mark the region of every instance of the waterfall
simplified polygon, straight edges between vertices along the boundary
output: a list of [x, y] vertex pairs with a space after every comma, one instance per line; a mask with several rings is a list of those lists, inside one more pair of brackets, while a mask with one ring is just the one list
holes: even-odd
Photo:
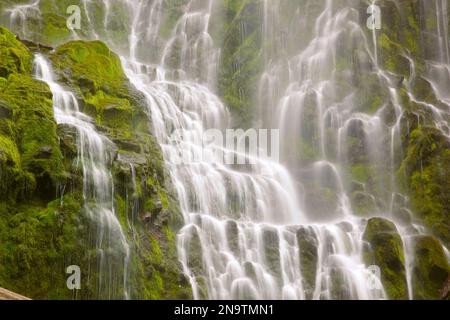
[[[331, 291], [333, 278], [339, 273], [349, 292], [345, 298], [358, 299], [385, 298], [384, 290], [371, 290], [368, 283], [372, 280], [370, 271], [364, 265], [362, 257], [364, 223], [353, 217], [338, 167], [325, 159], [314, 164], [313, 173], [316, 180], [331, 174], [339, 191], [339, 206], [343, 217], [348, 220], [346, 224], [322, 223], [309, 223], [301, 206], [301, 197], [291, 174], [282, 165], [261, 159], [246, 173], [217, 161], [178, 164], [176, 157], [180, 154], [197, 154], [215, 146], [197, 144], [207, 128], [225, 129], [230, 122], [228, 112], [213, 91], [214, 85], [209, 77], [203, 78], [198, 77], [200, 67], [196, 59], [205, 48], [197, 44], [208, 44], [207, 52], [214, 52], [207, 33], [210, 16], [211, 2], [205, 4], [200, 10], [192, 6], [198, 1], [189, 1], [162, 53], [162, 60], [152, 67], [138, 62], [135, 53], [136, 43], [130, 43], [130, 59], [123, 58], [127, 75], [133, 84], [146, 95], [155, 133], [163, 149], [167, 167], [175, 185], [186, 224], [178, 235], [179, 256], [185, 273], [189, 278], [196, 298], [225, 299], [278, 299], [333, 298]], [[314, 267], [315, 281], [306, 284], [300, 253], [299, 240], [304, 235], [317, 242], [318, 258]], [[377, 120], [366, 119], [367, 134], [378, 134], [381, 129]], [[168, 53], [179, 56], [178, 73], [169, 72]], [[294, 132], [288, 130], [293, 126], [281, 118], [279, 127], [287, 137]], [[216, 53], [205, 56], [202, 65], [215, 67]], [[301, 116], [294, 111], [285, 115], [294, 121]], [[181, 132], [182, 140], [172, 139], [172, 131]], [[147, 73], [150, 69], [158, 69], [156, 78]], [[335, 26], [330, 18], [327, 26], [330, 30]], [[310, 48], [303, 56], [313, 53], [314, 48]], [[179, 42], [179, 47], [173, 50], [174, 42]], [[289, 108], [288, 97], [284, 103]], [[139, 31], [131, 29], [131, 35]], [[135, 41], [136, 37], [130, 37], [131, 41]], [[132, 26], [146, 24], [141, 22]]]
[[[134, 49], [130, 51], [130, 59], [123, 58], [127, 75], [136, 88], [145, 94], [155, 134], [161, 144], [168, 169], [176, 189], [185, 221], [185, 225], [178, 235], [179, 254], [186, 274], [192, 284], [195, 298], [208, 297], [214, 299], [239, 298], [282, 298], [282, 291], [301, 298], [301, 279], [298, 259], [292, 258], [297, 255], [293, 243], [294, 233], [286, 230], [279, 223], [300, 223], [302, 216], [295, 194], [295, 186], [286, 170], [277, 164], [259, 159], [251, 172], [241, 172], [221, 164], [218, 158], [214, 161], [179, 164], [176, 157], [180, 154], [192, 154], [194, 159], [200, 159], [206, 148], [214, 156], [215, 145], [204, 146], [199, 142], [208, 128], [226, 129], [230, 121], [228, 113], [219, 99], [208, 87], [215, 87], [211, 69], [216, 68], [218, 54], [212, 45], [208, 30], [212, 0], [200, 10], [194, 6], [196, 1], [190, 1], [183, 16], [177, 22], [173, 32], [162, 52], [161, 63], [155, 66], [160, 76], [155, 80], [139, 70], [150, 70], [149, 66], [143, 68], [134, 55]], [[283, 252], [279, 259], [283, 266], [285, 275], [282, 280], [270, 272], [271, 258], [264, 255], [264, 246], [269, 246], [265, 239], [267, 235], [279, 237]], [[178, 73], [168, 72], [168, 55], [179, 55]], [[195, 266], [189, 251], [192, 245], [198, 245], [200, 259]], [[181, 141], [173, 138], [173, 130], [185, 138]], [[256, 275], [253, 279], [248, 276], [249, 269], [253, 269]], [[179, 48], [173, 47], [176, 42], [180, 44]], [[198, 62], [199, 55], [205, 59]], [[130, 48], [136, 48], [132, 42]], [[227, 154], [234, 150], [225, 150]]]
[[[56, 122], [60, 125], [67, 125], [76, 129], [77, 134], [78, 160], [81, 166], [83, 175], [83, 189], [84, 211], [96, 227], [94, 238], [98, 257], [92, 264], [97, 265], [99, 273], [97, 288], [98, 299], [128, 298], [127, 284], [128, 268], [130, 257], [130, 250], [124, 233], [115, 212], [113, 199], [114, 187], [109, 167], [113, 153], [113, 142], [104, 136], [97, 132], [92, 119], [80, 111], [77, 99], [73, 93], [64, 89], [55, 82], [53, 73], [50, 63], [39, 53], [35, 58], [36, 77], [48, 84], [53, 95], [53, 106]], [[116, 288], [123, 288], [122, 292]]]
[[[197, 299], [388, 299], [380, 278], [364, 261], [364, 252], [368, 245], [363, 236], [369, 217], [384, 217], [393, 221], [400, 235], [403, 245], [408, 296], [413, 299], [414, 237], [428, 232], [417, 223], [403, 224], [395, 213], [398, 209], [409, 214], [408, 197], [398, 190], [395, 174], [401, 142], [403, 111], [401, 84], [410, 100], [430, 111], [437, 128], [450, 140], [450, 96], [445, 88], [450, 82], [450, 59], [448, 33], [447, 0], [437, 0], [425, 9], [435, 11], [437, 24], [433, 42], [439, 54], [426, 56], [426, 79], [437, 98], [447, 109], [422, 101], [414, 95], [412, 85], [416, 77], [416, 67], [410, 53], [405, 50], [404, 57], [410, 66], [409, 78], [405, 79], [381, 67], [382, 57], [376, 30], [367, 31], [361, 21], [361, 9], [382, 1], [358, 1], [306, 0], [292, 6], [288, 20], [282, 1], [261, 0], [262, 38], [266, 44], [262, 49], [263, 70], [258, 81], [255, 102], [255, 127], [280, 130], [280, 162], [256, 156], [256, 163], [248, 166], [229, 165], [222, 163], [221, 154], [236, 156], [236, 150], [202, 140], [210, 128], [222, 133], [233, 126], [233, 118], [216, 91], [221, 50], [210, 33], [212, 24], [221, 22], [214, 0], [182, 0], [182, 14], [167, 31], [163, 23], [165, 5], [163, 0], [104, 0], [102, 30], [90, 18], [88, 23], [92, 28], [89, 37], [103, 40], [120, 53], [125, 72], [131, 83], [144, 95], [153, 132], [162, 149], [167, 170], [170, 174], [184, 219], [184, 225], [177, 237], [179, 260]], [[80, 112], [74, 95], [55, 83], [49, 63], [39, 54], [36, 58], [37, 77], [48, 83], [54, 95], [54, 109], [57, 122], [75, 127], [78, 133], [79, 160], [83, 169], [85, 210], [98, 224], [97, 248], [100, 255], [99, 270], [103, 273], [113, 262], [106, 249], [113, 248], [120, 253], [126, 298], [127, 267], [130, 248], [114, 212], [112, 179], [108, 168], [113, 143], [96, 131], [91, 119]], [[367, 75], [366, 81], [377, 83], [387, 100], [361, 110], [361, 95], [357, 90], [359, 71]], [[39, 0], [10, 9], [10, 24], [17, 24], [23, 37], [32, 37], [24, 22], [27, 17], [40, 15]], [[111, 25], [117, 5], [127, 10], [129, 26], [126, 45], [112, 37]], [[113, 285], [104, 283], [108, 277], [100, 276], [98, 287], [106, 290]], [[88, 18], [91, 3], [82, 1]], [[384, 121], [386, 112], [393, 115], [390, 122]], [[189, 155], [190, 161], [180, 161], [180, 155]], [[366, 216], [358, 214], [357, 210], [370, 211]], [[355, 209], [355, 198], [363, 204]], [[352, 70], [351, 65], [358, 65], [359, 70]]]

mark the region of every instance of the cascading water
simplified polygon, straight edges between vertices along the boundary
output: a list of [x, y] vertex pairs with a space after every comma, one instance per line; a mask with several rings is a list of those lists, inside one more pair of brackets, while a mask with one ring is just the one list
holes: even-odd
[[114, 210], [113, 196], [114, 188], [109, 166], [112, 157], [113, 143], [105, 137], [98, 133], [91, 118], [81, 112], [76, 98], [73, 93], [65, 90], [55, 82], [51, 66], [47, 60], [41, 55], [37, 55], [35, 61], [36, 77], [48, 84], [53, 95], [53, 106], [56, 120], [59, 125], [67, 125], [76, 129], [77, 134], [78, 158], [83, 174], [83, 188], [84, 210], [90, 220], [98, 227], [94, 236], [98, 259], [92, 263], [99, 269], [98, 283], [96, 291], [99, 299], [128, 298], [127, 286], [128, 266], [130, 258], [130, 251], [128, 243]]
[[[395, 154], [400, 152], [400, 125], [403, 115], [397, 76], [380, 68], [376, 29], [371, 40], [361, 26], [357, 1], [344, 1], [347, 5], [328, 0], [316, 5], [317, 18], [312, 20], [309, 10], [295, 12], [296, 26], [314, 30], [311, 37], [309, 34], [300, 36], [294, 31], [289, 34], [291, 38], [285, 41], [293, 45], [286, 48], [274, 48], [266, 54], [267, 67], [260, 81], [259, 112], [265, 121], [263, 126], [281, 128], [282, 141], [289, 142], [284, 144], [283, 155], [288, 167], [295, 171], [301, 161], [305, 169], [297, 174], [299, 181], [305, 185], [305, 189], [320, 188], [332, 190], [339, 199], [333, 209], [326, 211], [323, 206], [310, 210], [320, 201], [315, 197], [321, 193], [308, 194], [304, 203], [309, 221], [327, 221], [341, 219], [351, 223], [354, 230], [364, 229], [365, 219], [355, 218], [349, 199], [354, 185], [349, 184], [349, 167], [352, 162], [359, 164], [364, 163], [374, 170], [373, 175], [378, 177], [377, 186], [368, 191], [365, 185], [358, 186], [360, 195], [366, 197], [378, 209], [371, 213], [398, 221], [393, 215], [394, 207], [406, 198], [397, 191], [394, 171], [396, 166]], [[354, 49], [360, 56], [352, 59], [360, 59], [373, 68], [372, 74], [387, 90], [390, 104], [394, 110], [395, 120], [390, 128], [383, 120], [383, 115], [390, 106], [386, 103], [373, 116], [361, 110], [355, 86], [346, 87], [341, 83], [351, 83], [356, 75], [344, 65]], [[396, 223], [402, 239], [405, 253], [406, 274], [409, 298], [413, 297], [411, 278], [414, 237], [426, 231], [417, 224], [412, 228]], [[265, 1], [265, 37], [273, 37], [274, 30], [286, 28], [279, 13], [281, 5], [277, 2]], [[438, 28], [438, 41], [442, 55], [438, 61], [445, 61], [448, 50], [447, 36], [443, 36], [442, 29], [449, 24], [445, 15], [447, 1], [436, 1], [437, 22], [443, 28]], [[427, 104], [435, 119], [436, 127], [448, 136], [445, 118], [448, 112]], [[302, 147], [292, 148], [290, 140], [293, 136], [314, 149]], [[346, 233], [355, 242], [361, 242], [361, 233]], [[410, 82], [415, 78], [413, 61], [408, 58], [412, 66]], [[408, 94], [412, 101], [425, 104], [416, 100], [410, 90]], [[437, 62], [429, 62], [431, 74]], [[361, 252], [356, 252], [356, 261], [361, 261]], [[436, 89], [436, 96], [442, 96], [442, 90]], [[358, 153], [363, 155], [364, 160], [356, 159]], [[384, 157], [387, 151], [391, 157]], [[449, 81], [436, 81], [443, 84]], [[359, 297], [350, 294], [349, 298]]]
[[[161, 144], [168, 168], [177, 191], [186, 224], [179, 234], [179, 252], [185, 273], [189, 276], [196, 298], [207, 297], [215, 299], [234, 298], [282, 298], [281, 290], [301, 298], [301, 281], [297, 259], [291, 259], [296, 255], [292, 232], [285, 235], [283, 229], [272, 223], [292, 222], [299, 223], [302, 217], [298, 205], [293, 184], [286, 171], [278, 165], [259, 159], [252, 172], [243, 173], [221, 164], [220, 158], [205, 162], [178, 164], [179, 154], [191, 154], [194, 159], [201, 159], [205, 151], [205, 146], [198, 144], [207, 128], [226, 129], [229, 122], [228, 114], [221, 102], [205, 85], [192, 82], [202, 80], [197, 76], [202, 74], [211, 75], [211, 69], [204, 71], [203, 66], [215, 67], [217, 56], [207, 32], [212, 0], [199, 10], [195, 5], [195, 1], [190, 1], [185, 13], [180, 19], [162, 54], [161, 65], [155, 66], [160, 76], [156, 81], [138, 70], [149, 70], [136, 62], [132, 50], [130, 62], [124, 59], [127, 75], [133, 84], [146, 95], [155, 133]], [[270, 259], [264, 256], [265, 237], [277, 236], [277, 232], [284, 239], [281, 260], [286, 269], [279, 285], [284, 289], [277, 289], [278, 280], [270, 271]], [[180, 55], [177, 76], [182, 80], [177, 82], [165, 78], [168, 55]], [[189, 248], [196, 244], [200, 260], [194, 262]], [[212, 156], [218, 146], [206, 146]], [[183, 137], [182, 141], [174, 139], [173, 130]], [[172, 47], [178, 40], [182, 46], [175, 51]], [[204, 83], [213, 86], [211, 78], [207, 76]], [[249, 269], [254, 269], [254, 278], [248, 277]], [[195, 57], [192, 64], [184, 62], [190, 57]], [[201, 286], [209, 293], [201, 293]], [[203, 55], [205, 60], [194, 60]], [[131, 43], [129, 47], [134, 48], [135, 44]], [[205, 51], [212, 53], [205, 56]]]
[[[104, 0], [103, 30], [97, 30], [90, 18], [91, 37], [102, 39], [123, 54], [122, 63], [132, 84], [145, 95], [153, 130], [162, 148], [166, 164], [177, 193], [185, 224], [178, 236], [178, 253], [184, 271], [192, 286], [195, 298], [230, 299], [385, 299], [387, 295], [379, 279], [364, 262], [364, 249], [368, 245], [362, 238], [369, 216], [383, 216], [395, 221], [404, 246], [406, 276], [409, 298], [413, 297], [412, 279], [414, 237], [427, 231], [417, 224], [403, 224], [394, 213], [399, 209], [409, 213], [407, 197], [397, 191], [394, 169], [397, 165], [403, 112], [399, 83], [404, 82], [410, 100], [422, 105], [432, 113], [436, 126], [445, 136], [450, 137], [448, 121], [450, 99], [443, 85], [450, 83], [450, 59], [448, 37], [447, 0], [435, 0], [436, 7], [425, 8], [436, 12], [437, 27], [436, 42], [438, 56], [429, 56], [427, 62], [427, 79], [441, 103], [447, 106], [446, 110], [418, 100], [411, 91], [416, 66], [406, 51], [405, 57], [410, 63], [410, 79], [402, 79], [380, 67], [380, 50], [375, 29], [370, 35], [362, 26], [359, 8], [362, 1], [304, 1], [291, 7], [289, 20], [285, 18], [282, 1], [264, 0], [262, 10], [264, 47], [264, 71], [259, 81], [256, 122], [260, 128], [280, 129], [281, 164], [261, 157], [254, 164], [245, 168], [223, 164], [217, 153], [219, 146], [202, 140], [207, 129], [226, 130], [232, 122], [229, 112], [214, 92], [220, 53], [209, 33], [212, 24], [221, 20], [214, 16], [215, 4], [213, 0], [185, 0], [184, 12], [173, 27], [166, 41], [162, 41], [164, 6], [163, 0]], [[89, 119], [78, 110], [75, 97], [55, 84], [44, 58], [37, 56], [38, 76], [49, 84], [54, 95], [57, 122], [76, 126], [79, 137], [79, 149], [84, 175], [86, 210], [99, 220], [109, 236], [100, 231], [98, 247], [101, 253], [106, 246], [118, 248], [125, 260], [125, 280], [128, 246], [115, 216], [112, 201], [112, 182], [108, 170], [108, 152], [111, 142], [96, 132]], [[356, 84], [357, 71], [363, 71], [380, 83], [389, 100], [376, 110], [361, 110]], [[127, 47], [115, 40], [108, 33], [117, 5], [128, 10], [130, 26]], [[12, 8], [10, 17], [24, 37], [30, 37], [23, 21], [26, 17], [39, 15], [39, 1]], [[363, 202], [363, 210], [371, 208], [363, 219], [355, 211], [355, 197]], [[349, 70], [350, 49], [354, 49], [360, 70]], [[365, 182], [362, 166], [370, 168], [370, 176], [377, 177], [372, 183]], [[394, 118], [388, 125], [383, 121], [384, 114], [391, 112]], [[198, 161], [179, 161], [179, 156], [187, 154]], [[87, 18], [91, 3], [82, 0]], [[105, 256], [100, 266], [103, 271], [109, 263]], [[224, 154], [235, 154], [234, 150], [224, 149]]]
[[[123, 60], [132, 83], [146, 95], [156, 135], [162, 145], [167, 165], [177, 191], [186, 224], [179, 234], [179, 253], [185, 273], [189, 276], [196, 298], [227, 299], [279, 299], [332, 298], [330, 281], [339, 272], [348, 290], [348, 298], [360, 299], [381, 298], [385, 297], [383, 290], [373, 290], [369, 289], [370, 271], [363, 266], [362, 254], [364, 225], [356, 221], [345, 225], [298, 225], [306, 222], [300, 206], [298, 192], [288, 172], [278, 164], [261, 159], [247, 172], [238, 171], [229, 166], [222, 165], [219, 157], [212, 162], [178, 163], [179, 154], [191, 154], [195, 160], [209, 148], [212, 154], [215, 146], [198, 144], [207, 128], [225, 129], [229, 122], [226, 110], [212, 91], [197, 82], [203, 80], [213, 88], [213, 83], [197, 77], [199, 68], [197, 60], [191, 57], [191, 65], [185, 63], [187, 56], [198, 57], [203, 49], [213, 53], [213, 47], [204, 48], [197, 43], [210, 43], [207, 33], [211, 8], [210, 2], [199, 9], [195, 7], [196, 1], [191, 1], [176, 26], [163, 52], [161, 63], [155, 66], [159, 78], [151, 78], [140, 70], [149, 70], [135, 61], [134, 50], [131, 50], [131, 60]], [[318, 258], [314, 268], [315, 283], [305, 283], [299, 252], [299, 238], [304, 236], [318, 243]], [[323, 161], [316, 163], [314, 171], [317, 179], [328, 170], [335, 179], [341, 193], [340, 198], [342, 215], [351, 221], [350, 210], [342, 182], [336, 167], [330, 163]], [[176, 67], [182, 81], [172, 81], [166, 61], [169, 53], [181, 62]], [[202, 65], [215, 66], [216, 53], [205, 57]], [[183, 137], [182, 141], [173, 138], [174, 131]], [[180, 42], [176, 51], [172, 52], [171, 45]], [[136, 44], [132, 42], [129, 47], [136, 48]], [[286, 125], [279, 125], [283, 129], [290, 127]]]

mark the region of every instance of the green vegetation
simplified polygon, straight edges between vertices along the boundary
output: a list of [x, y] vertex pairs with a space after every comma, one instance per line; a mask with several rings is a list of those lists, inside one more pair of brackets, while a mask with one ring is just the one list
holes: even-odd
[[[0, 28], [0, 35], [0, 178], [0, 285], [35, 299], [103, 298], [98, 296], [95, 245], [90, 239], [96, 235], [96, 222], [89, 219], [82, 210], [82, 173], [77, 163], [76, 130], [66, 125], [59, 126], [55, 123], [52, 105], [52, 95], [47, 85], [31, 77], [33, 54], [6, 29]], [[82, 110], [91, 115], [98, 126], [117, 146], [117, 156], [112, 165], [112, 172], [115, 183], [115, 208], [120, 222], [131, 244], [131, 255], [129, 284], [131, 298], [160, 299], [191, 298], [191, 288], [181, 273], [176, 254], [175, 232], [180, 225], [180, 216], [175, 199], [167, 187], [160, 149], [151, 133], [142, 97], [130, 85], [123, 72], [119, 58], [100, 42], [74, 41], [57, 48], [51, 56], [58, 78], [76, 94]], [[67, 289], [65, 268], [72, 264], [80, 265], [82, 274], [82, 289], [75, 294]], [[136, 183], [132, 184], [131, 165], [134, 169]]]
[[318, 242], [314, 234], [311, 229], [305, 228], [300, 228], [297, 232], [297, 240], [299, 248], [300, 262], [302, 266], [302, 271], [304, 279], [304, 287], [306, 291], [306, 295], [310, 300], [313, 294], [316, 283], [316, 275], [318, 259]]
[[261, 71], [261, 51], [262, 43], [260, 7], [260, 2], [255, 0], [227, 0], [224, 5], [225, 19], [225, 28], [222, 50], [222, 56], [221, 67], [219, 75], [219, 83], [220, 93], [226, 104], [235, 113], [237, 121], [237, 126], [244, 127], [250, 125], [252, 110], [252, 103], [256, 94], [256, 83]]
[[415, 263], [412, 277], [413, 285], [414, 299], [441, 299], [439, 291], [442, 289], [443, 285], [447, 279], [450, 272], [450, 267], [444, 252], [440, 243], [436, 238], [429, 236], [421, 236], [416, 239], [414, 254]]
[[410, 192], [412, 196], [411, 202], [416, 213], [436, 235], [448, 245], [450, 244], [450, 221], [449, 217], [450, 209], [450, 204], [448, 200], [450, 196], [450, 145], [448, 140], [436, 129], [431, 127], [418, 127], [407, 137], [406, 154], [399, 172], [399, 176], [403, 182], [404, 188]]
[[405, 264], [403, 248], [403, 243], [394, 224], [391, 222], [382, 218], [373, 218], [368, 221], [366, 229], [364, 233], [364, 240], [368, 242], [371, 246], [365, 250], [365, 261], [367, 265], [378, 265], [381, 271], [381, 279], [387, 294], [390, 299], [407, 299], [408, 297], [405, 269]]
[[6, 78], [12, 73], [29, 74], [31, 71], [32, 60], [32, 56], [28, 49], [21, 42], [17, 40], [15, 35], [8, 30], [0, 26], [0, 77]]

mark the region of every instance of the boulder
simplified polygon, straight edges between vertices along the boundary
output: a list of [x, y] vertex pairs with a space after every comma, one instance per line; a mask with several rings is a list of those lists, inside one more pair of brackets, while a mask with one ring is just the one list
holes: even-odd
[[365, 261], [367, 265], [375, 265], [379, 267], [381, 271], [381, 280], [389, 299], [408, 299], [408, 294], [406, 278], [404, 253], [402, 240], [394, 223], [383, 218], [371, 218], [368, 221], [363, 237], [370, 245], [365, 250], [364, 255]]

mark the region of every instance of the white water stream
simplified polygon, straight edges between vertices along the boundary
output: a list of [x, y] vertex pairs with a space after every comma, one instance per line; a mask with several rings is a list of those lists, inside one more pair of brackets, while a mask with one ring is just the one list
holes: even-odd
[[[78, 160], [81, 165], [83, 176], [83, 188], [84, 210], [88, 217], [97, 227], [96, 234], [94, 238], [98, 257], [96, 262], [99, 273], [97, 288], [98, 298], [128, 298], [127, 288], [128, 266], [130, 255], [130, 249], [115, 212], [114, 205], [114, 187], [110, 171], [113, 143], [97, 131], [92, 119], [81, 112], [76, 98], [72, 92], [65, 90], [55, 82], [52, 69], [48, 61], [41, 55], [36, 55], [35, 62], [36, 77], [48, 84], [53, 95], [53, 107], [57, 123], [67, 125], [76, 129], [77, 134]], [[118, 288], [124, 288], [123, 292], [117, 292]]]

